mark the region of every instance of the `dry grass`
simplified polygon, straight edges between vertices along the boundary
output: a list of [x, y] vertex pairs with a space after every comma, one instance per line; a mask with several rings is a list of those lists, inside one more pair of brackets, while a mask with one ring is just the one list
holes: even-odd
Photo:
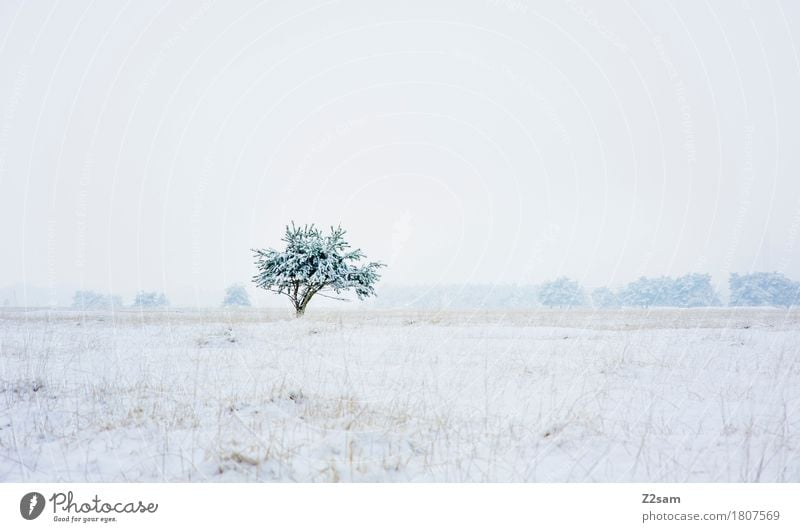
[[0, 480], [55, 481], [264, 481], [617, 481], [800, 481], [800, 423], [796, 414], [800, 406], [799, 313], [792, 309], [711, 309], [478, 311], [311, 311], [299, 322], [282, 311], [245, 310], [101, 312], [3, 310], [0, 314]]

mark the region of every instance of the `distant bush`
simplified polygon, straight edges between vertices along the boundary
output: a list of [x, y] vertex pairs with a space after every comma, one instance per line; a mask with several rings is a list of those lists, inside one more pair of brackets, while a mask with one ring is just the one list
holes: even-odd
[[164, 293], [139, 291], [136, 296], [133, 305], [134, 307], [145, 308], [160, 308], [167, 307], [169, 303]]
[[102, 294], [86, 290], [79, 290], [74, 293], [72, 305], [73, 308], [86, 310], [116, 308], [122, 307], [122, 300], [120, 296]]
[[667, 277], [663, 277], [653, 278], [641, 277], [625, 286], [620, 292], [620, 300], [624, 306], [647, 308], [653, 306], [671, 306], [671, 294], [673, 287], [673, 280]]
[[538, 294], [538, 298], [541, 304], [550, 307], [567, 307], [580, 306], [586, 303], [585, 297], [582, 289], [577, 282], [566, 277], [562, 277], [553, 281], [545, 282], [539, 287]]
[[251, 306], [248, 294], [244, 286], [240, 284], [235, 284], [228, 287], [223, 301], [223, 306], [228, 307], [247, 307]]

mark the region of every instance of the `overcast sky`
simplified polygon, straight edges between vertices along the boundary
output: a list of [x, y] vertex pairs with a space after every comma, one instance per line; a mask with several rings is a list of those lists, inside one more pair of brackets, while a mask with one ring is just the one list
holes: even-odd
[[778, 270], [800, 279], [800, 5], [796, 2], [620, 2], [432, 1], [224, 2], [84, 1], [55, 2], [3, 0], [0, 11], [0, 286], [45, 287], [54, 299], [78, 287], [130, 296], [139, 289], [167, 292], [174, 304], [216, 302], [225, 286], [253, 276], [251, 248], [277, 246], [285, 223], [342, 224], [370, 258], [387, 262], [384, 283], [536, 283], [565, 274], [588, 286], [617, 285], [641, 276], [710, 272], [721, 287], [730, 271]]

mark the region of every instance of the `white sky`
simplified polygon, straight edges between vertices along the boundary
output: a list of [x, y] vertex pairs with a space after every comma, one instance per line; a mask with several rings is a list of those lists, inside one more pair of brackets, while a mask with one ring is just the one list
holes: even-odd
[[729, 271], [778, 270], [800, 279], [800, 4], [793, 2], [540, 2], [508, 1], [157, 2], [149, 1], [46, 2], [0, 1], [0, 286], [43, 287], [58, 295], [81, 287], [130, 296], [139, 289], [163, 291], [177, 304], [218, 302], [226, 284], [249, 280], [253, 272], [250, 248], [276, 246], [287, 222], [341, 223], [370, 258], [387, 262], [386, 283], [534, 283], [565, 274], [589, 286], [624, 283], [638, 276], [710, 271], [722, 287]]

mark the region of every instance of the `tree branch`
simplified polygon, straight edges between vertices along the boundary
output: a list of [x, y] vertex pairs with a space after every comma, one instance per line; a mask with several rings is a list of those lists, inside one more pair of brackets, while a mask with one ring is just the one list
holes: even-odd
[[337, 297], [322, 293], [323, 292], [318, 292], [317, 295], [327, 298], [340, 301], [350, 301], [349, 299], [341, 297]]

